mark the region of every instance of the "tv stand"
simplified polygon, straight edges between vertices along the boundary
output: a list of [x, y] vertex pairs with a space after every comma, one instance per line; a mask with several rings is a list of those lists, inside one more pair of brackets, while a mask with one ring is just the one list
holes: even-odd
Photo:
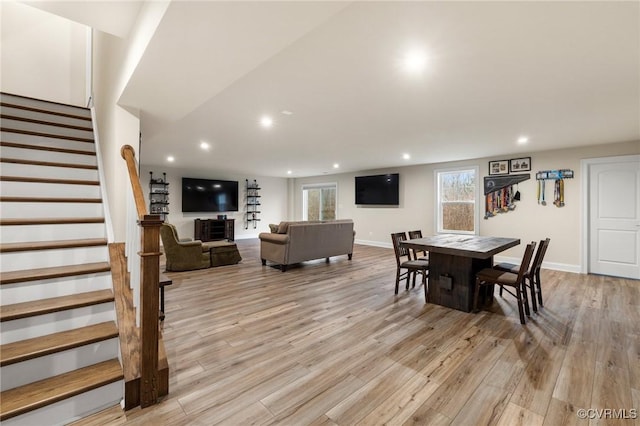
[[234, 241], [235, 236], [234, 227], [234, 223], [235, 219], [194, 219], [194, 239], [200, 240], [204, 242], [219, 240], [225, 240]]

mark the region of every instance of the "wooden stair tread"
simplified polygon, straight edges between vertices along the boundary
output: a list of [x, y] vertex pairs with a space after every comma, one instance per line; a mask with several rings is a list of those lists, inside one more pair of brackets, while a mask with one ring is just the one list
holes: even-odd
[[8, 226], [31, 225], [65, 224], [99, 223], [104, 223], [104, 217], [84, 217], [74, 218], [63, 217], [61, 218], [0, 218], [0, 226]]
[[114, 321], [110, 321], [93, 325], [47, 335], [14, 342], [6, 344], [0, 346], [0, 366], [8, 365], [86, 345], [118, 337], [118, 329]]
[[93, 131], [93, 128], [90, 126], [80, 126], [62, 123], [34, 119], [25, 117], [17, 116], [6, 114], [0, 114], [0, 119], [19, 121], [25, 122], [42, 125], [46, 125], [83, 131]]
[[122, 369], [117, 359], [112, 359], [50, 378], [5, 391], [1, 393], [0, 403], [1, 411], [0, 420], [5, 420], [54, 403], [117, 381], [122, 379]]
[[[87, 121], [91, 121], [91, 117], [84, 116], [66, 113], [44, 109], [15, 104], [8, 102], [0, 102], [0, 106], [9, 108], [13, 108], [18, 109], [35, 112], [42, 113], [64, 117], [84, 120]], [[73, 107], [81, 109], [79, 110], [89, 111], [88, 108], [81, 107], [70, 105], [66, 105]]]
[[0, 275], [0, 284], [9, 284], [30, 281], [88, 274], [91, 273], [105, 272], [110, 270], [110, 266], [108, 262], [95, 262], [76, 265], [70, 265], [35, 269], [4, 272]]
[[21, 176], [0, 176], [0, 181], [11, 182], [41, 183], [59, 184], [76, 185], [90, 185], [99, 186], [99, 181], [89, 180], [64, 179], [50, 178], [23, 177]]
[[101, 198], [82, 198], [60, 197], [25, 197], [5, 196], [0, 198], [0, 202], [41, 202], [64, 203], [100, 203], [102, 202]]
[[70, 136], [39, 132], [16, 129], [3, 127], [2, 130], [4, 132], [22, 134], [34, 136], [45, 137], [49, 138], [69, 140], [83, 142], [94, 143], [94, 138], [86, 138]]
[[14, 148], [47, 151], [74, 154], [94, 156], [97, 154], [93, 151], [79, 150], [77, 149], [61, 148], [50, 146], [36, 145], [32, 145], [21, 143], [2, 141], [0, 141], [0, 146]]
[[0, 244], [0, 253], [8, 252], [29, 251], [39, 250], [58, 249], [84, 247], [89, 247], [94, 246], [107, 245], [107, 238], [97, 238], [95, 239], [76, 239], [52, 241], [30, 242], [8, 243]]
[[77, 308], [115, 301], [112, 290], [99, 290], [77, 294], [14, 304], [2, 306], [0, 309], [0, 322], [19, 319]]
[[[83, 115], [70, 114], [65, 112], [54, 111], [49, 109], [36, 108], [31, 106], [20, 105], [9, 102], [0, 102], [0, 106], [4, 107], [9, 108], [21, 109], [27, 111], [40, 112], [45, 114], [56, 115], [61, 117], [74, 118], [80, 120], [91, 121], [91, 117], [87, 117]], [[70, 107], [77, 108], [82, 111], [89, 112], [89, 108], [81, 107], [74, 105], [64, 105]]]
[[51, 162], [9, 158], [1, 157], [0, 162], [16, 164], [32, 165], [53, 167], [72, 168], [84, 169], [93, 170], [98, 170], [96, 165], [81, 164], [71, 163]]

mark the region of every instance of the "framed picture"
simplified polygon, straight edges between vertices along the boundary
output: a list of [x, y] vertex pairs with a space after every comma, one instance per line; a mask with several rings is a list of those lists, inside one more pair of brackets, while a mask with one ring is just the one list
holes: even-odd
[[509, 172], [509, 161], [507, 160], [499, 160], [497, 161], [490, 161], [489, 164], [489, 175], [499, 175], [508, 174]]
[[511, 173], [529, 171], [531, 170], [531, 157], [522, 157], [524, 158], [511, 159], [509, 162], [509, 169]]

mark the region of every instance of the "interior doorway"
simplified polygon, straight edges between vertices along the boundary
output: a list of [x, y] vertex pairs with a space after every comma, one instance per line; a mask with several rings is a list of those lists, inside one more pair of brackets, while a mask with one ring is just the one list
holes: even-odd
[[640, 155], [620, 156], [582, 160], [582, 170], [585, 183], [583, 187], [583, 210], [584, 214], [583, 229], [585, 248], [583, 255], [583, 272], [615, 276], [640, 280]]

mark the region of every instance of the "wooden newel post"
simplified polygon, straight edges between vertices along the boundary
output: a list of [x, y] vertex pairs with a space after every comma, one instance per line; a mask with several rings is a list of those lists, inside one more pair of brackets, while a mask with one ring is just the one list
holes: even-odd
[[159, 287], [160, 227], [162, 223], [159, 216], [153, 215], [145, 215], [139, 222], [141, 228], [141, 250], [139, 254], [141, 258], [140, 305], [140, 338], [141, 344], [140, 365], [140, 404], [143, 408], [157, 403], [159, 387], [158, 380], [158, 349], [159, 327]]

